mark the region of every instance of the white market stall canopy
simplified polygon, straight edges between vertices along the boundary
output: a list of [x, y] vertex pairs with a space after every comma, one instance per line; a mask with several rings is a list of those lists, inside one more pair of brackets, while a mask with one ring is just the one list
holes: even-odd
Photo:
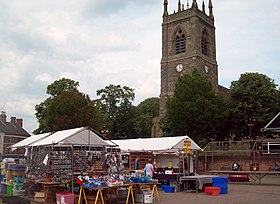
[[[114, 144], [118, 145], [121, 150], [121, 151], [125, 152], [125, 151], [129, 152], [134, 151], [177, 151], [180, 149], [182, 150], [184, 147], [184, 140], [187, 139], [191, 141], [191, 148], [194, 150], [202, 150], [192, 139], [187, 136], [173, 136], [175, 137], [170, 137], [150, 138], [145, 138], [131, 139], [115, 140], [111, 140]], [[110, 143], [110, 140], [106, 142]]]
[[88, 127], [79, 127], [81, 128], [76, 128], [72, 129], [59, 131], [50, 133], [45, 133], [44, 136], [37, 140], [33, 140], [30, 144], [27, 139], [32, 140], [29, 138], [33, 138], [38, 137], [34, 135], [13, 145], [12, 148], [23, 147], [39, 146], [58, 145], [86, 145], [107, 146], [111, 146], [100, 137]]
[[25, 147], [30, 145], [35, 142], [40, 140], [50, 135], [52, 133], [42, 133], [44, 134], [33, 135], [11, 146], [12, 149], [20, 148], [21, 147]]

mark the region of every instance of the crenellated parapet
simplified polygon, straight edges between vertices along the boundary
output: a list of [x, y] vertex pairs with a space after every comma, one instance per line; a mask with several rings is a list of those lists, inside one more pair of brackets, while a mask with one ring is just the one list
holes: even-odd
[[196, 0], [193, 0], [191, 7], [189, 7], [189, 1], [187, 0], [187, 7], [183, 6], [185, 5], [181, 3], [181, 0], [178, 0], [178, 5], [177, 12], [175, 9], [174, 12], [171, 14], [169, 14], [168, 9], [168, 0], [164, 0], [164, 4], [163, 23], [172, 22], [175, 18], [176, 20], [181, 17], [183, 18], [190, 17], [196, 15], [197, 15], [205, 21], [211, 23], [209, 24], [213, 24], [214, 18], [213, 11], [213, 7], [212, 0], [209, 0], [208, 5], [208, 15], [207, 12], [205, 10], [205, 2], [203, 1], [201, 11], [199, 8]]

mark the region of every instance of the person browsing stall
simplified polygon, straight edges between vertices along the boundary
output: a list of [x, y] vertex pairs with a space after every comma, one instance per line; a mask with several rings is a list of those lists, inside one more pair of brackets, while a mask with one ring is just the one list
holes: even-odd
[[148, 162], [145, 167], [146, 175], [147, 176], [153, 177], [153, 173], [154, 171], [153, 165], [151, 159], [149, 159]]

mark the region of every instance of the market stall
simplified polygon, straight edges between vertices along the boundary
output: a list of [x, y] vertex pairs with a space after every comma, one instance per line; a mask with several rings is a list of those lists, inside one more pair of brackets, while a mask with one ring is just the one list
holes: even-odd
[[[111, 142], [118, 145], [121, 150], [121, 153], [129, 157], [129, 165], [128, 171], [132, 171], [134, 168], [134, 162], [136, 158], [140, 158], [139, 161], [140, 165], [140, 169], [143, 169], [148, 160], [148, 159], [152, 159], [154, 164], [155, 170], [153, 177], [154, 178], [165, 182], [169, 185], [173, 185], [178, 186], [180, 176], [185, 175], [190, 175], [195, 174], [196, 170], [195, 169], [196, 152], [202, 150], [190, 137], [186, 136], [176, 136], [172, 137], [150, 138], [127, 139], [121, 140], [112, 140]], [[190, 151], [186, 152], [186, 141], [190, 141]]]
[[110, 145], [103, 140], [99, 135], [89, 128], [85, 127], [77, 128], [39, 135], [28, 138], [12, 146], [12, 148], [26, 148], [26, 164], [27, 170], [26, 175], [29, 185], [28, 192], [33, 194], [43, 188], [45, 201], [48, 202], [48, 197], [56, 197], [54, 196], [48, 196], [52, 191], [56, 191], [62, 187], [66, 190], [72, 190], [73, 192], [75, 179], [79, 175], [107, 174], [112, 169], [111, 166], [115, 166], [118, 171], [118, 155], [120, 151], [115, 145]]
[[[120, 171], [121, 158], [120, 155], [120, 149], [117, 145], [110, 141], [106, 142], [97, 134], [91, 129], [83, 127], [60, 131], [37, 136], [32, 136], [27, 140], [12, 147], [15, 148], [26, 148], [27, 177], [28, 191], [34, 197], [36, 201], [47, 203], [51, 203], [55, 201], [59, 202], [66, 199], [71, 204], [75, 197], [77, 201], [86, 200], [92, 200], [96, 201], [100, 199], [103, 203], [103, 194], [106, 201], [108, 197], [112, 198], [112, 192], [116, 192], [118, 198], [120, 198], [120, 192], [125, 192], [125, 199], [134, 201], [133, 197], [127, 197], [127, 195], [133, 195], [132, 190], [135, 190], [139, 200], [149, 199], [155, 195], [159, 198], [157, 191], [157, 182], [151, 178], [140, 174], [136, 174], [132, 175], [128, 173]], [[145, 186], [149, 190], [142, 191]]]

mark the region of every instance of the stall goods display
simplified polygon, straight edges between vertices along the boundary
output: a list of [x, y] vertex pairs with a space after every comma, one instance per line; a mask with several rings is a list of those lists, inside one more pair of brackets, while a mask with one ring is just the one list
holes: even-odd
[[108, 176], [110, 175], [103, 177], [97, 177], [81, 176], [82, 175], [78, 176], [76, 181], [77, 181], [78, 184], [84, 187], [91, 188], [97, 188], [109, 186], [123, 185], [123, 181], [117, 179], [116, 176]]

